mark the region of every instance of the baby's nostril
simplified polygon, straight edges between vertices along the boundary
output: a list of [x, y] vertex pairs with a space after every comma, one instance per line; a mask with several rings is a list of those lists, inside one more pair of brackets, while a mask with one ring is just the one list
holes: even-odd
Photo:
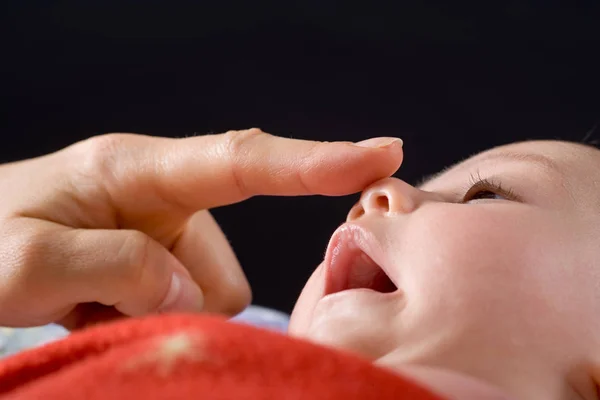
[[389, 210], [389, 200], [387, 196], [385, 195], [378, 195], [375, 200], [375, 205], [376, 203], [377, 208], [387, 211]]

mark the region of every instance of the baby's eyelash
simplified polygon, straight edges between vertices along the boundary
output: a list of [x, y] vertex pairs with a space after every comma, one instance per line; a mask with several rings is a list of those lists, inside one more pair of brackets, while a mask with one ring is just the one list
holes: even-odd
[[490, 178], [483, 178], [478, 171], [470, 175], [470, 180], [468, 186], [463, 189], [463, 201], [468, 199], [469, 196], [483, 191], [487, 191], [492, 192], [512, 201], [520, 201], [520, 197], [511, 189], [504, 186], [499, 182]]

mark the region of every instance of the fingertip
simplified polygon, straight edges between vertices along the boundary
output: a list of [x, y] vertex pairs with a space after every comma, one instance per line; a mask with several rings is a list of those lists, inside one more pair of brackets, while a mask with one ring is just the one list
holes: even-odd
[[384, 149], [387, 148], [391, 149], [400, 147], [401, 149], [403, 146], [403, 140], [399, 138], [393, 137], [375, 137], [377, 138], [372, 138], [361, 141], [353, 144], [356, 146], [366, 148], [380, 148]]
[[357, 143], [346, 143], [346, 150], [339, 152], [331, 150], [328, 155], [328, 161], [342, 167], [335, 170], [336, 179], [330, 180], [321, 180], [330, 184], [330, 189], [340, 189], [344, 192], [351, 190], [361, 190], [368, 185], [378, 180], [392, 176], [400, 167], [404, 160], [403, 142], [400, 138], [384, 137], [368, 139]]
[[369, 163], [369, 167], [379, 171], [381, 167], [386, 170], [392, 168], [393, 170], [392, 174], [399, 168], [403, 161], [404, 155], [403, 140], [399, 138], [385, 137], [381, 137], [377, 138], [372, 138], [356, 143], [352, 143], [351, 145], [354, 149], [358, 148], [363, 151], [363, 155], [373, 161]]

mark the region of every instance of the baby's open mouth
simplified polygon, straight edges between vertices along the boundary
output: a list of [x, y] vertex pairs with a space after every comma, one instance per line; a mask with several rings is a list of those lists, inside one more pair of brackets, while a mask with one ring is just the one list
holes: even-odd
[[326, 258], [326, 275], [325, 296], [343, 291], [357, 289], [367, 289], [382, 293], [390, 293], [398, 290], [397, 286], [388, 274], [369, 254], [374, 253], [368, 245], [366, 234], [361, 228], [353, 226], [344, 226], [334, 234], [329, 246]]

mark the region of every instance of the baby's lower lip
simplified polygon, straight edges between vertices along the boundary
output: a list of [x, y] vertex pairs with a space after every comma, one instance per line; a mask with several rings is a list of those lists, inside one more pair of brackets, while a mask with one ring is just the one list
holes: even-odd
[[362, 302], [385, 301], [402, 297], [399, 291], [391, 292], [381, 292], [366, 288], [354, 288], [332, 293], [324, 293], [324, 295], [320, 301], [325, 302], [331, 302], [354, 301], [360, 300]]
[[399, 289], [383, 269], [380, 264], [376, 263], [361, 247], [359, 243], [363, 238], [359, 231], [346, 228], [345, 230], [338, 231], [330, 243], [325, 261], [325, 295], [333, 294], [338, 292], [363, 288], [385, 293], [395, 291]]

